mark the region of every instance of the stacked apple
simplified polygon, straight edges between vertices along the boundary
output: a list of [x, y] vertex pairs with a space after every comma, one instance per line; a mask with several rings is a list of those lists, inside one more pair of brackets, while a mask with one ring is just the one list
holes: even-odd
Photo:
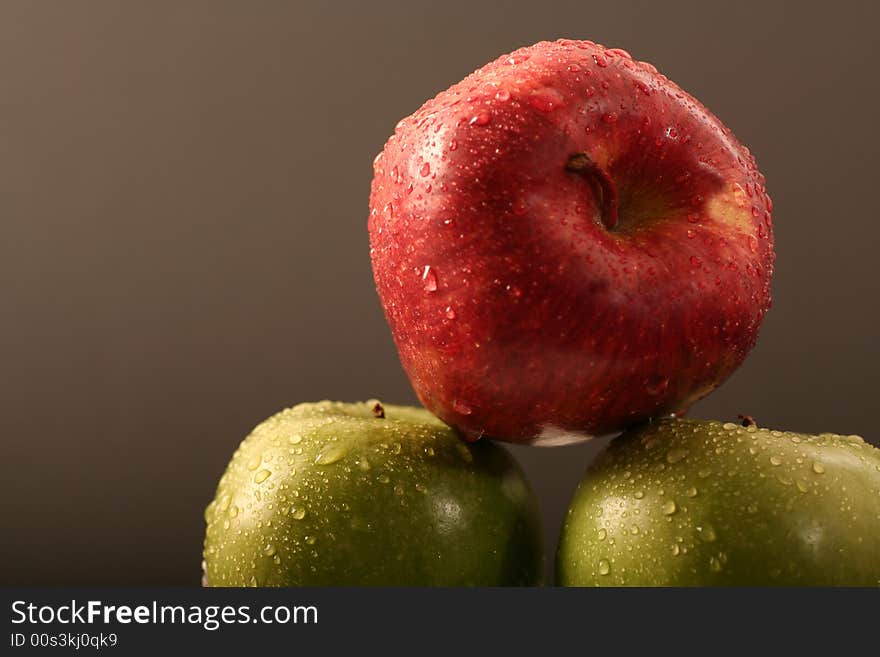
[[556, 562], [561, 584], [879, 584], [880, 576], [880, 458], [878, 451], [855, 437], [799, 435], [719, 423], [672, 419], [724, 381], [747, 358], [768, 308], [774, 257], [770, 200], [752, 155], [714, 115], [650, 65], [587, 41], [556, 41], [518, 50], [479, 69], [402, 120], [374, 163], [369, 225], [375, 283], [404, 368], [422, 404], [443, 422], [420, 410], [366, 405], [300, 405], [258, 426], [234, 458], [207, 513], [206, 572], [210, 584], [532, 584], [539, 578], [541, 560], [534, 500], [520, 471], [490, 440], [555, 446], [625, 430], [587, 474], [569, 511]]

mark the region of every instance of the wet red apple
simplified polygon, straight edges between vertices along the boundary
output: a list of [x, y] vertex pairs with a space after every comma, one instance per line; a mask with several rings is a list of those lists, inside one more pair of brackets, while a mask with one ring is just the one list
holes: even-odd
[[752, 155], [708, 109], [646, 63], [633, 60], [626, 52], [585, 41], [557, 41], [524, 48], [484, 66], [401, 121], [374, 164], [369, 225], [374, 279], [403, 365], [421, 402], [430, 410], [468, 436], [541, 444], [569, 442], [584, 436], [610, 433], [650, 416], [679, 411], [713, 390], [740, 365], [753, 346], [770, 300], [773, 246], [769, 197]]

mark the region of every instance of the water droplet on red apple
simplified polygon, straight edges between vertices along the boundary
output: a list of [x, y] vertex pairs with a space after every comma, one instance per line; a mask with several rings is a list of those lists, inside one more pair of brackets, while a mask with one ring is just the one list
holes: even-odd
[[664, 377], [650, 379], [645, 381], [645, 390], [649, 395], [656, 396], [665, 392], [668, 388], [670, 382], [668, 378]]
[[445, 315], [448, 319], [452, 320], [456, 318], [456, 314], [454, 310], [451, 306], [447, 306], [445, 310]]
[[702, 263], [699, 257], [695, 256], [691, 256], [689, 260], [690, 260], [691, 265], [695, 267], [699, 267]]
[[700, 217], [698, 214], [692, 213], [687, 216], [687, 219], [690, 223], [695, 224], [699, 222], [700, 221]]
[[508, 90], [502, 89], [495, 94], [496, 99], [502, 102], [507, 102], [510, 98], [510, 93]]
[[471, 118], [469, 122], [470, 125], [483, 126], [488, 125], [491, 120], [491, 114], [488, 110], [483, 110], [476, 115]]
[[436, 274], [430, 265], [426, 265], [423, 270], [422, 274], [423, 286], [426, 292], [435, 292], [438, 288], [438, 286]]
[[429, 175], [431, 171], [430, 165], [427, 161], [422, 164], [420, 169], [419, 172], [422, 177], [425, 177]]
[[473, 412], [472, 408], [465, 403], [457, 399], [455, 399], [452, 406], [454, 411], [459, 414], [467, 416], [472, 414]]
[[759, 244], [757, 239], [753, 236], [748, 236], [748, 242], [749, 250], [753, 253], [757, 253]]
[[689, 239], [693, 239], [695, 237], [696, 233], [693, 229], [688, 229], [687, 232], [687, 236]]
[[604, 54], [598, 53], [592, 55], [593, 59], [597, 66], [603, 68], [608, 66], [608, 59]]
[[449, 149], [450, 151], [454, 151], [456, 150], [458, 146], [457, 141], [453, 139], [450, 143], [449, 145]]
[[616, 123], [618, 119], [618, 115], [614, 112], [610, 112], [602, 115], [602, 121], [608, 124]]

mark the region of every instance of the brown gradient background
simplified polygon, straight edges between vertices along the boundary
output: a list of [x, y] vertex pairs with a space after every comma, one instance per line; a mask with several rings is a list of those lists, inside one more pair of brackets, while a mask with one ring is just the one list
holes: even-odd
[[[548, 2], [408, 2], [404, 3], [196, 2], [3, 2], [0, 6], [0, 443], [0, 584], [198, 584], [204, 508], [233, 449], [257, 422], [287, 405], [321, 398], [416, 401], [400, 367], [373, 288], [366, 225], [371, 162], [398, 120], [484, 62], [524, 44], [563, 36], [594, 39], [649, 61], [709, 105], [756, 154], [774, 200], [778, 255], [774, 305], [753, 356], [727, 384], [694, 409], [694, 415], [727, 419], [747, 411], [763, 424], [809, 431], [834, 430], [879, 439], [878, 401], [878, 138], [877, 6], [837, 3], [817, 12], [795, 3]], [[551, 555], [566, 501], [601, 442], [569, 448], [514, 450], [540, 494]]]

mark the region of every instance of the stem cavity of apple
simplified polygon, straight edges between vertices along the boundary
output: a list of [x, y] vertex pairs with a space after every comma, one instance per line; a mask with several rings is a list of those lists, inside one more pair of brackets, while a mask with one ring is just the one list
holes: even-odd
[[594, 195], [598, 202], [602, 224], [609, 230], [613, 230], [618, 224], [617, 190], [613, 180], [608, 173], [599, 167], [586, 153], [579, 152], [571, 155], [566, 164], [566, 170], [580, 175], [588, 180], [592, 187]]

